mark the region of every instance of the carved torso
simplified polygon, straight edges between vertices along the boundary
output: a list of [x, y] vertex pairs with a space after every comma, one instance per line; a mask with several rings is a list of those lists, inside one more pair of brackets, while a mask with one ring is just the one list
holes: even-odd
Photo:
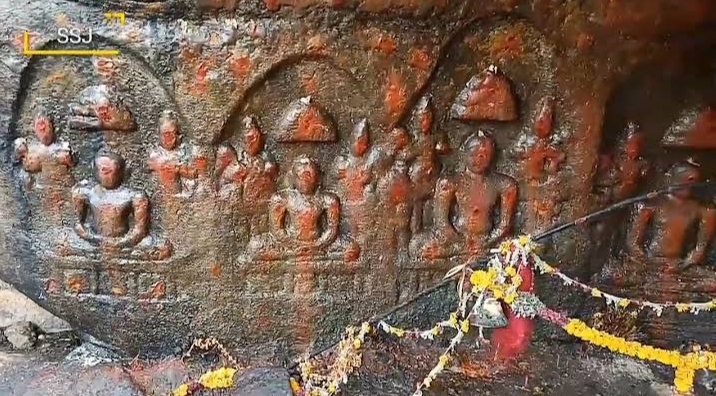
[[219, 179], [219, 186], [226, 186], [230, 185], [235, 186], [243, 182], [246, 174], [246, 167], [236, 162], [232, 162], [218, 175]]
[[28, 172], [33, 173], [37, 173], [42, 171], [43, 163], [53, 158], [51, 146], [50, 146], [35, 143], [37, 144], [31, 144], [28, 148], [27, 153], [23, 159], [23, 168]]
[[91, 221], [90, 225], [92, 230], [96, 233], [104, 237], [120, 237], [125, 235], [129, 232], [131, 215], [133, 211], [132, 205], [134, 199], [142, 197], [128, 188], [121, 188], [109, 190], [98, 185], [90, 189], [87, 189], [83, 191], [88, 198], [89, 212]]
[[185, 148], [181, 146], [174, 150], [167, 150], [162, 147], [158, 147], [149, 155], [149, 162], [150, 168], [156, 172], [160, 182], [169, 192], [174, 193], [181, 192], [182, 188], [181, 177], [181, 167], [186, 165], [187, 155]]
[[369, 158], [366, 156], [359, 157], [350, 155], [348, 158], [342, 158], [339, 162], [338, 166], [341, 173], [341, 184], [347, 203], [355, 203], [364, 201], [370, 190], [372, 178], [372, 165]]
[[429, 135], [420, 137], [416, 159], [411, 167], [410, 172], [410, 176], [416, 188], [418, 194], [429, 195], [432, 191], [436, 180], [440, 172], [440, 168], [436, 158], [436, 143], [434, 138]]
[[303, 194], [296, 190], [290, 189], [281, 194], [281, 199], [285, 205], [286, 215], [284, 219], [284, 225], [289, 238], [298, 242], [311, 243], [316, 242], [322, 234], [323, 227], [322, 222], [326, 210], [338, 204], [338, 199], [333, 194], [322, 192], [318, 192], [313, 195], [309, 195]]
[[640, 158], [634, 160], [626, 158], [619, 161], [618, 160], [615, 177], [615, 184], [613, 188], [613, 199], [617, 201], [628, 198], [636, 192], [639, 186], [639, 183], [646, 174], [648, 163], [646, 160]]
[[253, 204], [259, 204], [268, 200], [275, 191], [276, 166], [268, 156], [262, 155], [245, 157], [246, 169], [246, 175], [244, 181], [244, 200]]
[[405, 202], [410, 197], [411, 189], [411, 182], [408, 173], [408, 166], [403, 160], [396, 160], [387, 173], [379, 182], [379, 189], [383, 197], [384, 202], [392, 206], [396, 206]]
[[547, 177], [556, 174], [559, 166], [563, 160], [562, 155], [557, 148], [546, 139], [539, 139], [526, 151], [525, 175], [530, 182], [544, 182]]
[[654, 231], [653, 236], [648, 245], [647, 252], [648, 255], [655, 258], [678, 259], [683, 258], [687, 252], [686, 242], [691, 228], [697, 226], [701, 218], [703, 209], [701, 205], [695, 200], [677, 200], [666, 197], [659, 206], [649, 208], [653, 211], [651, 226]]
[[42, 171], [44, 165], [48, 163], [69, 166], [71, 161], [70, 149], [65, 145], [58, 143], [54, 143], [47, 145], [37, 142], [33, 142], [28, 145], [27, 150], [22, 159], [23, 169], [30, 173], [38, 173]]
[[454, 186], [455, 190], [455, 215], [452, 220], [452, 224], [458, 232], [465, 235], [476, 234], [483, 235], [489, 233], [493, 228], [492, 215], [493, 209], [498, 202], [500, 192], [497, 187], [501, 181], [501, 176], [497, 175], [485, 176], [481, 175], [469, 174], [469, 176], [460, 179]]

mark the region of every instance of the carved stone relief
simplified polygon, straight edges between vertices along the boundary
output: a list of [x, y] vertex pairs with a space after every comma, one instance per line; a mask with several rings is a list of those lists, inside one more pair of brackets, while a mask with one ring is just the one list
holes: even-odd
[[[600, 113], [586, 84], [572, 90], [572, 64], [582, 56], [557, 47], [566, 39], [543, 35], [541, 27], [513, 16], [492, 18], [483, 10], [472, 20], [450, 16], [445, 24], [429, 19], [417, 25], [391, 17], [382, 22], [346, 18], [331, 10], [311, 9], [307, 21], [274, 18], [219, 22], [205, 20], [175, 24], [132, 19], [117, 44], [123, 53], [115, 58], [31, 57], [23, 70], [10, 78], [17, 83], [7, 96], [17, 98], [6, 144], [13, 166], [2, 176], [13, 183], [23, 237], [32, 243], [27, 279], [0, 263], [0, 275], [19, 285], [49, 307], [101, 339], [114, 341], [128, 352], [160, 352], [187, 345], [198, 332], [217, 335], [237, 349], [252, 348], [261, 359], [282, 360], [322, 343], [348, 325], [386, 309], [435, 284], [449, 267], [481, 256], [501, 238], [516, 233], [534, 233], [583, 213], [591, 197], [600, 206], [631, 196], [658, 183], [668, 167], [655, 167], [653, 143], [670, 154], [673, 147], [710, 149], [714, 102], [700, 99], [686, 105], [660, 127], [638, 114], [605, 127], [604, 140], [615, 139], [598, 161], [591, 159]], [[712, 208], [699, 197], [676, 195], [626, 214], [600, 231], [610, 252], [625, 251], [641, 257], [669, 256], [678, 271], [702, 271], [714, 225]], [[589, 237], [571, 237], [555, 242], [557, 258], [574, 263], [586, 257]], [[682, 152], [669, 173], [672, 179], [707, 177], [713, 166], [701, 160], [701, 168], [688, 164]], [[619, 69], [598, 65], [584, 77], [591, 82]], [[687, 225], [700, 227], [699, 237], [683, 236]], [[68, 5], [71, 16], [81, 18], [83, 8]], [[629, 218], [634, 227], [610, 231]], [[342, 33], [325, 24], [336, 19]], [[697, 242], [684, 256], [686, 240]], [[628, 236], [629, 246], [616, 246]], [[116, 338], [111, 328], [124, 329]]]
[[63, 178], [66, 184], [72, 180], [68, 169], [74, 165], [74, 161], [69, 143], [57, 141], [53, 118], [44, 110], [39, 110], [34, 119], [32, 128], [35, 136], [31, 138], [17, 138], [14, 142], [14, 157], [21, 162], [21, 178], [25, 189], [29, 191], [38, 188], [42, 188], [45, 184], [58, 177]]
[[72, 189], [72, 198], [77, 218], [73, 232], [63, 233], [58, 251], [60, 256], [75, 256], [92, 257], [99, 254], [104, 258], [122, 258], [142, 260], [165, 260], [172, 254], [172, 244], [168, 241], [149, 235], [149, 200], [145, 193], [123, 186], [126, 164], [124, 158], [114, 153], [99, 153], [94, 162], [96, 183], [83, 182]]
[[[163, 213], [157, 186], [152, 180], [149, 156], [158, 139], [157, 131], [162, 130], [162, 144], [169, 148], [171, 137], [170, 126], [179, 131], [180, 122], [173, 101], [152, 73], [130, 57], [113, 64], [123, 66], [109, 79], [95, 58], [34, 57], [24, 71], [26, 93], [17, 104], [13, 134], [15, 156], [21, 161], [12, 168], [11, 177], [21, 188], [27, 211], [25, 234], [32, 242], [38, 287], [35, 296], [48, 303], [50, 309], [68, 312], [81, 322], [90, 323], [96, 320], [90, 312], [108, 312], [107, 303], [119, 310], [115, 318], [100, 319], [103, 324], [94, 333], [108, 340], [109, 328], [135, 328], [147, 319], [132, 314], [139, 306], [159, 320], [166, 321], [181, 295], [175, 292], [176, 273], [167, 270], [181, 265], [193, 247], [182, 243], [177, 251], [167, 222], [172, 221]], [[153, 98], [151, 109], [136, 100], [142, 97]], [[171, 123], [167, 117], [157, 117], [164, 112], [175, 117]], [[143, 84], [135, 84], [133, 78], [140, 78]]]
[[[443, 178], [437, 181], [435, 192], [435, 201], [433, 225], [434, 229], [426, 235], [414, 238], [411, 244], [411, 251], [415, 256], [433, 259], [465, 255], [477, 258], [489, 248], [507, 235], [513, 223], [517, 200], [517, 182], [509, 176], [494, 172], [490, 169], [494, 160], [495, 146], [491, 137], [482, 132], [468, 138], [461, 149], [465, 169], [454, 179]], [[495, 212], [501, 213], [498, 224], [492, 224], [492, 217]]]
[[[611, 100], [604, 137], [614, 143], [603, 155], [595, 184], [598, 198], [604, 205], [644, 193], [655, 187], [702, 181], [713, 176], [716, 166], [708, 152], [713, 148], [704, 137], [710, 133], [709, 109], [716, 98], [713, 94], [714, 85], [705, 69], [695, 70], [686, 65], [657, 59], [656, 67], [638, 67], [625, 84], [615, 91]], [[630, 293], [630, 297], [661, 301], [702, 300], [716, 291], [716, 278], [709, 259], [716, 231], [716, 210], [712, 196], [700, 195], [698, 190], [684, 189], [638, 205], [632, 210], [616, 214], [599, 229], [611, 253], [600, 277], [607, 287], [618, 287], [621, 293]], [[677, 323], [679, 314], [666, 313], [662, 316], [645, 318], [648, 332], [661, 346], [678, 343]], [[687, 330], [696, 337], [703, 337], [703, 324], [690, 323]], [[648, 102], [640, 99], [648, 86], [651, 98]], [[707, 69], [714, 72], [716, 63], [706, 58]], [[632, 104], [628, 111], [620, 108], [627, 100]], [[654, 71], [660, 68], [668, 75], [668, 79]], [[694, 54], [684, 52], [676, 56], [688, 58]], [[662, 109], [660, 114], [655, 115], [651, 108]]]
[[[340, 235], [340, 201], [336, 195], [322, 190], [320, 180], [320, 170], [314, 160], [306, 156], [300, 156], [294, 160], [291, 171], [290, 180], [291, 186], [275, 194], [270, 198], [268, 206], [269, 224], [269, 233], [256, 236], [249, 242], [248, 251], [252, 258], [271, 260], [302, 258], [307, 259], [338, 254], [337, 258], [349, 263], [358, 259], [361, 250], [349, 236]], [[320, 223], [325, 219], [325, 224]]]
[[[412, 217], [408, 250], [411, 260], [401, 273], [401, 296], [407, 296], [438, 281], [449, 266], [482, 255], [500, 238], [518, 229], [534, 231], [559, 219], [561, 215], [559, 206], [548, 207], [554, 200], [545, 197], [545, 192], [560, 191], [555, 187], [565, 176], [562, 166], [566, 158], [551, 147], [563, 139], [566, 129], [554, 115], [557, 107], [552, 91], [553, 86], [549, 53], [553, 50], [542, 36], [525, 23], [504, 24], [498, 20], [467, 26], [454, 37], [449, 46], [450, 59], [438, 63], [433, 77], [428, 81], [407, 120], [410, 133], [409, 179]], [[533, 169], [543, 170], [551, 176], [532, 182], [524, 175]], [[513, 40], [520, 43], [513, 48], [505, 43]], [[530, 64], [527, 74], [519, 64]], [[543, 134], [535, 140], [534, 134]], [[541, 167], [532, 164], [541, 161]]]

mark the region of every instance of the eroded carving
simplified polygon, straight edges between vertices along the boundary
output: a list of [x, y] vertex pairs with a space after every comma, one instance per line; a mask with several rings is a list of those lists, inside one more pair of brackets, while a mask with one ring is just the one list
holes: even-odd
[[625, 135], [618, 147], [618, 151], [614, 157], [609, 156], [603, 159], [601, 176], [597, 182], [597, 188], [602, 192], [604, 203], [618, 202], [633, 196], [638, 190], [641, 182], [646, 176], [649, 169], [649, 163], [642, 155], [646, 137], [640, 127], [632, 122], [628, 122]]
[[[690, 189], [681, 189], [651, 202], [638, 205], [627, 240], [628, 252], [633, 259], [646, 266], [659, 266], [659, 272], [680, 272], [693, 266], [702, 263], [706, 255], [709, 244], [713, 239], [716, 228], [716, 211], [713, 207], [704, 205], [692, 197]], [[698, 182], [701, 176], [697, 166], [689, 162], [674, 164], [667, 174], [668, 185]], [[697, 241], [688, 254], [690, 230], [697, 228]], [[649, 233], [651, 237], [647, 240]]]
[[553, 133], [554, 115], [554, 99], [550, 97], [543, 97], [537, 105], [538, 110], [533, 123], [533, 131], [536, 137], [548, 137]]
[[561, 205], [565, 199], [559, 186], [559, 171], [566, 158], [566, 154], [553, 141], [553, 98], [546, 97], [539, 102], [538, 109], [533, 124], [533, 136], [527, 137], [525, 145], [517, 145], [512, 154], [523, 163], [523, 173], [527, 186], [526, 192], [532, 212], [528, 219], [528, 228], [530, 229], [554, 223], [561, 210]]
[[73, 233], [64, 233], [58, 253], [64, 256], [84, 256], [91, 257], [100, 254], [106, 258], [111, 257], [144, 260], [160, 260], [168, 258], [172, 252], [172, 247], [169, 241], [154, 237], [149, 234], [149, 201], [145, 193], [124, 186], [125, 162], [121, 156], [107, 152], [100, 152], [94, 161], [96, 184], [92, 185], [85, 180], [76, 186], [71, 193], [77, 217], [77, 221]]
[[[493, 139], [482, 131], [466, 139], [462, 149], [463, 164], [464, 168], [454, 177], [443, 177], [437, 183], [435, 194], [434, 228], [431, 232], [418, 235], [410, 242], [411, 255], [434, 258], [464, 255], [477, 255], [485, 252], [487, 248], [506, 235], [510, 229], [516, 209], [518, 188], [515, 180], [506, 175], [495, 172], [491, 169], [496, 147]], [[498, 217], [497, 225], [493, 221], [493, 215]]]
[[68, 121], [70, 128], [87, 131], [105, 131], [132, 132], [137, 129], [137, 125], [131, 112], [117, 92], [106, 85], [98, 85], [88, 87], [81, 91], [79, 95], [76, 103], [70, 106], [70, 116]]
[[552, 141], [553, 130], [552, 128], [553, 118], [552, 102], [551, 98], [545, 98], [542, 101], [533, 126], [534, 138], [532, 142], [527, 145], [525, 149], [518, 148], [516, 151], [520, 159], [524, 160], [524, 174], [528, 183], [535, 185], [546, 182], [548, 178], [557, 174], [566, 157], [565, 153], [560, 150]]
[[445, 153], [446, 149], [444, 142], [438, 141], [432, 132], [433, 126], [433, 111], [431, 98], [427, 96], [418, 101], [415, 114], [417, 121], [417, 135], [414, 140], [415, 158], [410, 167], [409, 175], [413, 184], [412, 191], [414, 201], [412, 210], [411, 227], [411, 233], [420, 232], [423, 228], [423, 223], [425, 204], [433, 196], [435, 185], [441, 170], [441, 166], [436, 155]]
[[[111, 297], [116, 299], [129, 298], [147, 302], [166, 300], [168, 296], [167, 285], [160, 274], [118, 270], [114, 269], [97, 269], [93, 270], [83, 269], [68, 269], [62, 271], [61, 275], [64, 280], [64, 293], [71, 296], [96, 297]], [[52, 292], [56, 293], [60, 291], [56, 285]], [[56, 282], [53, 278], [47, 282]]]
[[[33, 127], [36, 140], [29, 141], [25, 138], [19, 138], [14, 141], [14, 152], [17, 159], [21, 161], [21, 174], [25, 188], [29, 190], [36, 188], [42, 188], [46, 179], [53, 179], [62, 178], [66, 182], [72, 179], [68, 171], [75, 163], [69, 143], [65, 142], [57, 142], [55, 132], [53, 119], [51, 115], [44, 110], [40, 110], [35, 117]], [[39, 176], [43, 174], [48, 174], [45, 178]]]
[[471, 78], [464, 89], [458, 94], [450, 110], [451, 118], [467, 121], [514, 121], [518, 119], [517, 101], [511, 87], [510, 82], [494, 65]]
[[202, 198], [206, 198], [213, 195], [215, 191], [215, 180], [213, 172], [214, 167], [210, 165], [217, 155], [215, 147], [206, 145], [192, 144], [189, 151], [189, 168], [186, 174], [186, 184], [192, 197]]
[[255, 237], [250, 241], [248, 249], [251, 255], [266, 260], [275, 260], [285, 258], [318, 258], [327, 257], [355, 261], [360, 253], [360, 248], [350, 237], [339, 233], [340, 215], [341, 211], [339, 199], [336, 195], [325, 191], [321, 188], [319, 167], [316, 162], [303, 154], [295, 160], [289, 178], [292, 186], [273, 195], [269, 204], [269, 232]]
[[237, 207], [241, 217], [242, 228], [254, 236], [264, 233], [269, 230], [268, 217], [270, 200], [277, 190], [277, 183], [279, 168], [272, 156], [264, 150], [264, 136], [254, 117], [249, 116], [243, 119], [243, 149], [239, 153], [232, 147], [225, 145], [219, 149], [215, 171], [220, 195], [225, 198], [231, 196], [237, 197]]
[[397, 127], [392, 129], [386, 142], [375, 150], [375, 174], [377, 178], [378, 212], [382, 220], [380, 229], [381, 233], [379, 237], [393, 246], [399, 248], [407, 247], [410, 240], [411, 232], [410, 228], [414, 201], [412, 191], [413, 187], [409, 172], [409, 163], [414, 157], [409, 133], [403, 127]]
[[276, 190], [276, 181], [279, 169], [275, 161], [268, 153], [264, 151], [264, 138], [261, 130], [253, 117], [246, 117], [244, 121], [245, 132], [244, 133], [244, 153], [242, 160], [246, 169], [246, 176], [244, 180], [244, 200], [248, 202], [259, 204], [262, 202], [267, 202]]
[[341, 195], [351, 235], [358, 239], [362, 246], [371, 232], [372, 217], [368, 211], [375, 206], [375, 180], [373, 172], [374, 162], [374, 157], [370, 151], [371, 147], [370, 131], [367, 120], [363, 118], [354, 128], [352, 132], [349, 153], [338, 158], [336, 165]]
[[662, 141], [662, 145], [666, 147], [675, 147], [699, 149], [711, 149], [716, 148], [716, 110], [710, 107], [700, 109], [689, 109], [683, 112], [678, 118], [669, 128], [665, 134]]
[[165, 111], [160, 118], [159, 135], [159, 145], [150, 153], [148, 161], [149, 169], [155, 173], [164, 192], [168, 194], [189, 194], [193, 191], [187, 184], [187, 180], [196, 179], [196, 173], [191, 164], [190, 154], [186, 146], [182, 141], [178, 122], [173, 112], [169, 111]]
[[322, 108], [315, 104], [312, 98], [308, 96], [295, 101], [288, 108], [285, 112], [279, 125], [277, 141], [285, 143], [298, 142], [335, 142], [337, 139], [337, 133], [334, 125], [332, 121]]
[[240, 162], [237, 151], [229, 144], [221, 144], [217, 150], [217, 160], [215, 165], [216, 185], [216, 191], [223, 197], [228, 197], [235, 196], [240, 199], [242, 195], [243, 186], [247, 171], [245, 166]]
[[96, 282], [92, 271], [78, 269], [76, 270], [70, 270], [64, 271], [64, 289], [66, 293], [75, 295], [84, 294], [94, 294], [97, 288]]

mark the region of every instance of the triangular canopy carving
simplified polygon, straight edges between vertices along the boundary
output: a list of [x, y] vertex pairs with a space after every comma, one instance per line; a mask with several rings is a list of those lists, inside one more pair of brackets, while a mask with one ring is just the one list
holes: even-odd
[[506, 76], [498, 72], [496, 67], [492, 66], [484, 71], [472, 77], [461, 92], [456, 97], [450, 111], [451, 118], [467, 121], [515, 121], [518, 117], [516, 100], [509, 81]]
[[292, 103], [286, 110], [279, 124], [278, 130], [277, 141], [285, 143], [296, 142], [337, 142], [337, 135], [335, 127], [331, 119], [324, 111], [324, 110], [314, 103], [311, 97], [304, 97]]
[[662, 145], [666, 147], [673, 147], [699, 149], [712, 149], [716, 148], [716, 110], [710, 106], [702, 109], [690, 109], [683, 112], [669, 128], [662, 139]]

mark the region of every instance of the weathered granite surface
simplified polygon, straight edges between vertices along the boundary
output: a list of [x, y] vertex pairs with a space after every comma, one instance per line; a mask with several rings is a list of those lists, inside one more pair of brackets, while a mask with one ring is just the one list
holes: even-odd
[[[212, 334], [249, 361], [281, 363], [335, 338], [347, 326], [404, 301], [439, 280], [448, 267], [485, 253], [491, 244], [509, 234], [534, 232], [660, 185], [714, 176], [715, 88], [716, 4], [706, 0], [632, 2], [622, 1], [317, 0], [177, 1], [54, 1], [0, 2], [0, 148], [0, 277], [70, 324], [133, 355], [162, 355], [186, 348], [194, 337]], [[584, 279], [594, 276], [616, 292], [662, 300], [704, 298], [716, 285], [709, 248], [714, 232], [713, 197], [678, 194], [553, 238], [549, 255], [559, 266]], [[676, 317], [646, 318], [657, 341], [677, 344], [686, 336], [708, 341], [714, 320], [691, 323]], [[119, 56], [23, 55], [23, 32], [32, 50], [119, 49]], [[58, 28], [75, 28], [93, 35], [91, 44], [59, 43]], [[553, 306], [562, 303], [564, 294], [554, 287], [542, 288], [544, 299]], [[439, 313], [444, 300], [436, 298], [416, 306]], [[125, 11], [125, 24], [105, 20], [104, 12]], [[578, 315], [580, 303], [563, 304]], [[422, 310], [401, 314], [412, 319]]]
[[33, 323], [43, 331], [47, 333], [66, 331], [70, 329], [69, 325], [63, 320], [58, 318], [39, 306], [34, 302], [4, 282], [0, 282], [0, 328], [4, 328], [16, 323], [24, 321]]
[[[466, 351], [448, 371], [433, 383], [429, 394], [438, 396], [486, 394], [497, 396], [552, 395], [668, 396], [672, 394], [667, 377], [657, 369], [627, 358], [608, 356], [593, 352], [587, 355], [577, 352], [574, 345], [536, 344], [518, 365], [501, 372], [489, 368], [490, 361], [481, 360], [476, 353]], [[215, 366], [190, 359], [185, 362], [173, 358], [155, 362], [138, 360], [97, 363], [90, 361], [85, 354], [70, 354], [86, 356], [84, 360], [59, 356], [53, 358], [36, 354], [12, 354], [0, 352], [0, 396], [41, 396], [90, 395], [99, 396], [165, 396], [184, 381], [198, 378], [203, 371]], [[411, 395], [416, 384], [431, 368], [443, 348], [427, 344], [397, 343], [390, 341], [370, 342], [364, 356], [364, 365], [349, 381], [342, 393], [348, 396], [368, 395], [375, 396]], [[236, 373], [234, 389], [202, 393], [201, 395], [252, 396], [279, 396], [291, 394], [286, 370], [278, 368], [258, 368]], [[705, 388], [697, 386], [695, 396], [710, 394]]]

